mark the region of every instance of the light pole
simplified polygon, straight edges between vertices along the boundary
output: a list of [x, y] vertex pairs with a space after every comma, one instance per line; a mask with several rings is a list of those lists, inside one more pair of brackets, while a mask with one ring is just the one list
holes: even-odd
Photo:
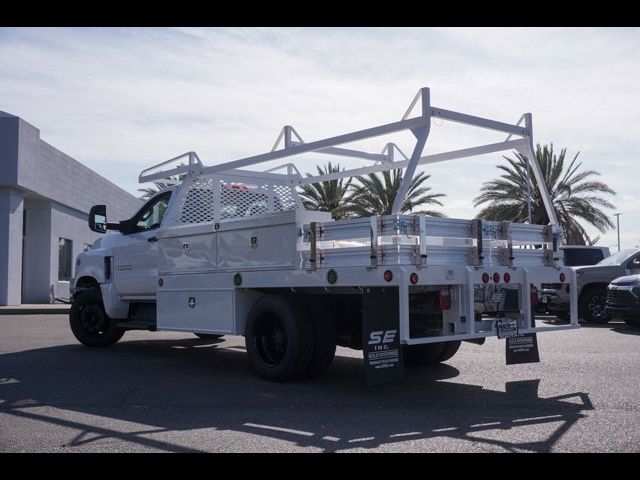
[[619, 216], [622, 214], [620, 213], [615, 213], [617, 214], [613, 214], [617, 217], [617, 241], [618, 253], [620, 250], [620, 231]]

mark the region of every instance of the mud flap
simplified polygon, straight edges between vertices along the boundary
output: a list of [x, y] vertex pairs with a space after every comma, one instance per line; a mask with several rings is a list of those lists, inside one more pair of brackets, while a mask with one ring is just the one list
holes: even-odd
[[523, 334], [512, 337], [506, 339], [506, 365], [528, 363], [535, 363], [540, 362], [536, 333], [531, 333], [527, 334]]
[[389, 288], [366, 288], [363, 297], [363, 352], [367, 383], [372, 385], [396, 381], [403, 377], [404, 371], [403, 353], [400, 342], [399, 317], [399, 292], [397, 287]]

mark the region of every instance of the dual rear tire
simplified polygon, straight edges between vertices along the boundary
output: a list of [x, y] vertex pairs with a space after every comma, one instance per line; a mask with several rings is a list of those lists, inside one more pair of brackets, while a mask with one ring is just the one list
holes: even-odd
[[318, 301], [312, 300], [303, 303], [298, 297], [279, 295], [266, 295], [258, 300], [251, 309], [247, 321], [245, 339], [247, 352], [251, 365], [260, 376], [268, 380], [281, 382], [319, 376], [327, 370], [334, 358], [336, 347], [336, 321], [328, 308]]
[[405, 345], [403, 351], [405, 364], [410, 365], [431, 365], [447, 361], [455, 355], [460, 347], [462, 341], [452, 341], [448, 342], [442, 342], [417, 345]]

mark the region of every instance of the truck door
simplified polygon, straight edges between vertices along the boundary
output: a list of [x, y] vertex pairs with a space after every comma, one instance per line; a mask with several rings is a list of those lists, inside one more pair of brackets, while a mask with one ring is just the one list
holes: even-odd
[[130, 232], [123, 234], [123, 240], [121, 244], [113, 248], [114, 281], [118, 295], [129, 296], [155, 296], [156, 291], [158, 268], [158, 251], [156, 235], [164, 217], [172, 191], [170, 191], [156, 196], [149, 201], [131, 220], [133, 227]]
[[626, 269], [626, 274], [631, 275], [633, 275], [640, 274], [640, 254], [638, 254], [634, 256], [627, 262]]

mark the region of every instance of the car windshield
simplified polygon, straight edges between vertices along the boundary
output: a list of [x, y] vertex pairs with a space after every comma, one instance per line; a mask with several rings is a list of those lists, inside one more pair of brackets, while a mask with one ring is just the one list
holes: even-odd
[[620, 265], [627, 261], [631, 256], [639, 252], [640, 250], [636, 249], [626, 249], [628, 250], [623, 250], [612, 255], [600, 261], [597, 265]]

